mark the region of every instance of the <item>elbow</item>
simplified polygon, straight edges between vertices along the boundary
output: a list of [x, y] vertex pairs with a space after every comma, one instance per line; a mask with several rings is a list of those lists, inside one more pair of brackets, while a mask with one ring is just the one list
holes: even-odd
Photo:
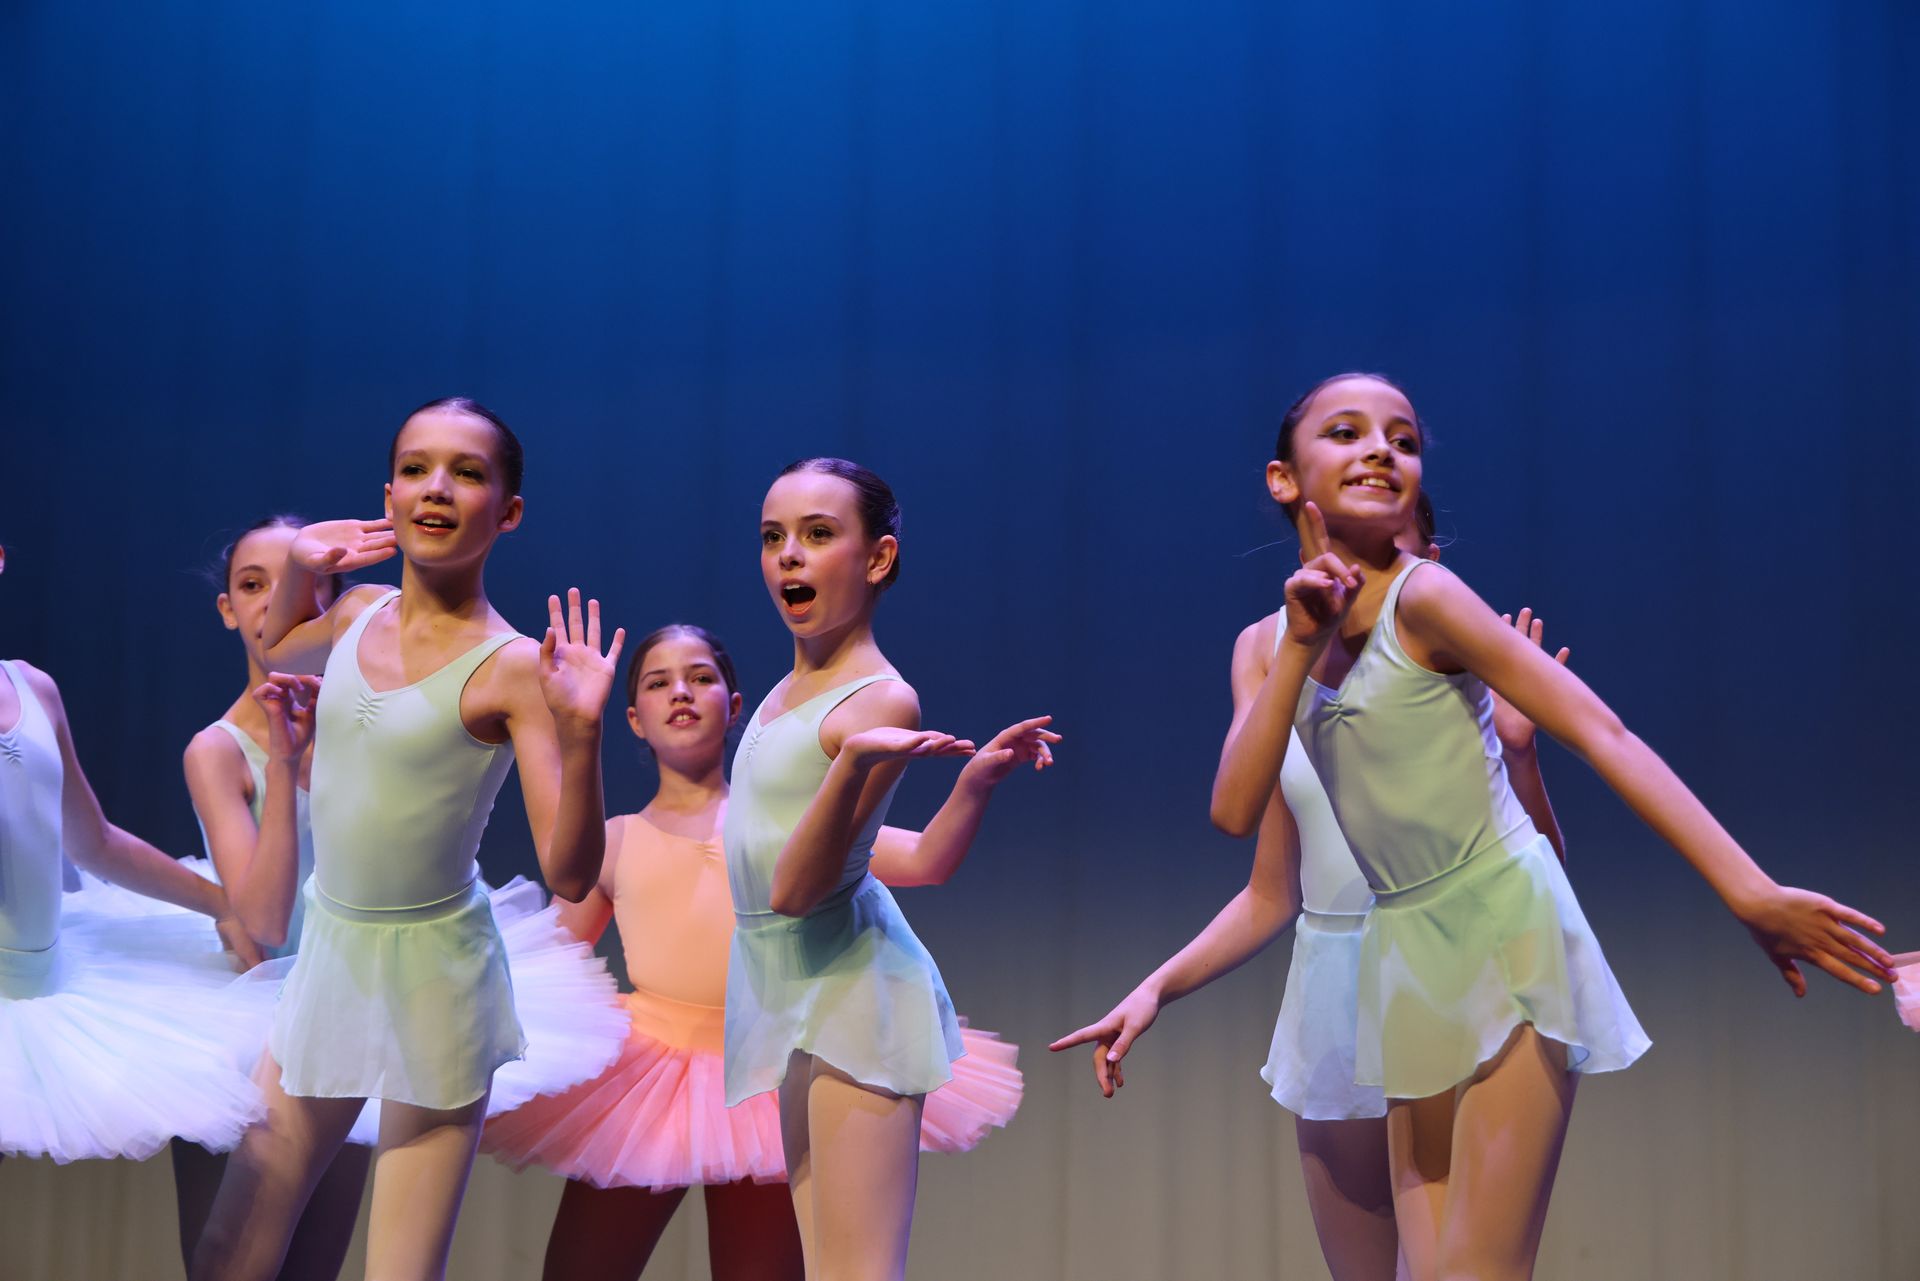
[[262, 949], [280, 949], [286, 945], [288, 937], [287, 926], [283, 922], [279, 927], [258, 928], [248, 927], [248, 933]]
[[769, 895], [769, 908], [777, 914], [792, 918], [804, 917], [817, 905], [818, 896], [807, 894], [776, 876]]
[[553, 897], [572, 903], [582, 902], [594, 887], [594, 881], [583, 878], [567, 876], [549, 878], [548, 887]]
[[1242, 813], [1226, 799], [1216, 796], [1210, 808], [1210, 820], [1217, 830], [1236, 838], [1243, 838], [1253, 835], [1257, 827], [1259, 817], [1257, 813]]

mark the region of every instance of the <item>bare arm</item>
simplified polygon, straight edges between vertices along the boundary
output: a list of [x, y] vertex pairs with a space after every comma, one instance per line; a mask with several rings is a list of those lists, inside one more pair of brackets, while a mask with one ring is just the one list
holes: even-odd
[[297, 874], [297, 834], [292, 790], [297, 787], [297, 764], [289, 770], [270, 760], [261, 824], [256, 825], [245, 794], [249, 774], [241, 750], [223, 731], [211, 727], [198, 733], [185, 752], [184, 767], [190, 798], [206, 835], [209, 853], [234, 912], [250, 936], [265, 947], [279, 947], [285, 943], [293, 908]]
[[600, 750], [602, 717], [625, 632], [617, 630], [606, 655], [601, 655], [598, 601], [590, 601], [583, 621], [579, 591], [569, 589], [567, 614], [562, 616], [558, 597], [549, 597], [550, 627], [538, 650], [520, 639], [506, 644], [494, 660], [508, 709], [507, 728], [516, 754], [530, 826], [543, 876], [553, 895], [576, 903], [598, 883], [605, 849], [605, 824]]
[[223, 889], [158, 849], [107, 820], [78, 760], [64, 706], [55, 683], [44, 673], [23, 663], [19, 664], [53, 724], [63, 765], [62, 797], [63, 853], [79, 866], [108, 881], [147, 896], [209, 916], [221, 927], [221, 936], [249, 966], [262, 959], [235, 918]]
[[559, 922], [575, 937], [591, 945], [597, 945], [613, 916], [612, 886], [616, 861], [627, 816], [616, 816], [606, 821], [605, 852], [599, 877], [593, 889], [577, 902], [557, 900]]
[[948, 800], [923, 832], [883, 826], [876, 837], [870, 871], [886, 885], [902, 887], [946, 884], [969, 852], [995, 788], [1019, 765], [1031, 762], [1037, 772], [1053, 764], [1052, 746], [1062, 737], [1048, 729], [1050, 715], [1021, 721], [1001, 732], [965, 764]]
[[269, 668], [288, 673], [319, 673], [340, 631], [386, 589], [366, 584], [348, 591], [323, 612], [317, 605], [316, 586], [320, 575], [351, 572], [392, 557], [397, 549], [389, 520], [370, 521], [338, 520], [304, 526], [289, 547], [287, 563], [263, 624], [262, 636]]
[[[1548, 796], [1538, 757], [1535, 727], [1532, 721], [1496, 692], [1492, 692], [1494, 729], [1501, 744], [1511, 787], [1536, 830], [1547, 837], [1563, 865], [1567, 858], [1565, 840]], [[1501, 615], [1502, 624], [1511, 623], [1517, 633], [1539, 648], [1544, 648], [1544, 623], [1524, 606], [1516, 619], [1507, 615]], [[1554, 656], [1554, 661], [1565, 666], [1571, 651], [1563, 646]]]
[[1054, 1051], [1094, 1042], [1094, 1071], [1103, 1095], [1109, 1097], [1124, 1084], [1121, 1062], [1134, 1041], [1154, 1023], [1162, 1007], [1226, 975], [1263, 950], [1298, 917], [1302, 901], [1298, 831], [1276, 783], [1271, 789], [1262, 820], [1250, 881], [1193, 940], [1146, 978], [1104, 1018], [1050, 1044]]
[[1543, 729], [1584, 758], [1632, 810], [1693, 866], [1751, 932], [1797, 994], [1805, 991], [1796, 960], [1810, 961], [1836, 978], [1870, 992], [1880, 986], [1853, 967], [1887, 975], [1891, 969], [1886, 951], [1853, 930], [1883, 931], [1877, 921], [1823, 896], [1778, 885], [1751, 859], [1664, 762], [1577, 677], [1503, 623], [1472, 591], [1450, 573], [1413, 574], [1400, 595], [1401, 633], [1429, 651], [1435, 665], [1470, 670]]

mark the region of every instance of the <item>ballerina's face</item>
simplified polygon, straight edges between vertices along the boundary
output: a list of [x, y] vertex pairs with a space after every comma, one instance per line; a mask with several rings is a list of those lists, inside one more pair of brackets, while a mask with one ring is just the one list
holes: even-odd
[[1275, 501], [1290, 505], [1305, 500], [1315, 502], [1333, 533], [1372, 531], [1394, 536], [1413, 523], [1421, 478], [1423, 441], [1413, 407], [1401, 391], [1374, 378], [1354, 377], [1330, 382], [1315, 395], [1292, 435], [1291, 459], [1268, 464], [1268, 484]]
[[628, 710], [628, 722], [636, 736], [650, 745], [658, 756], [688, 763], [690, 772], [698, 772], [709, 755], [715, 765], [724, 754], [727, 731], [742, 709], [742, 695], [728, 688], [719, 663], [709, 646], [696, 636], [674, 632], [657, 641], [640, 660], [641, 669], [633, 704]]
[[395, 442], [393, 474], [386, 488], [386, 514], [392, 521], [398, 549], [408, 561], [425, 565], [454, 565], [484, 556], [498, 534], [516, 528], [522, 515], [522, 498], [508, 491], [498, 456], [499, 435], [487, 420], [455, 408], [434, 408], [416, 414], [406, 422]]
[[[288, 550], [298, 532], [293, 526], [275, 524], [246, 533], [232, 547], [226, 590], [217, 597], [216, 605], [227, 628], [239, 633], [251, 662], [266, 667], [261, 638], [264, 621], [286, 565]], [[323, 609], [333, 600], [332, 578], [322, 578], [315, 588], [317, 602]]]
[[878, 590], [893, 566], [898, 544], [892, 535], [870, 538], [859, 513], [857, 490], [848, 481], [823, 472], [801, 471], [778, 478], [764, 500], [761, 528], [761, 562], [764, 582], [782, 619], [797, 637], [814, 636], [848, 625], [872, 609]]

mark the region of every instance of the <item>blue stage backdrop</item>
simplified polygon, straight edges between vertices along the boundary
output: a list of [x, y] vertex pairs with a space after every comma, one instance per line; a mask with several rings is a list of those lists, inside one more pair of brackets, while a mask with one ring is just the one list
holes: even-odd
[[[388, 439], [412, 404], [458, 392], [495, 406], [527, 441], [527, 522], [494, 555], [492, 598], [520, 628], [540, 627], [545, 594], [578, 583], [633, 633], [676, 618], [709, 624], [735, 647], [751, 704], [785, 671], [791, 650], [756, 577], [757, 503], [777, 468], [802, 454], [847, 454], [888, 476], [905, 504], [904, 574], [880, 613], [882, 643], [921, 692], [929, 725], [982, 737], [1018, 715], [1052, 711], [1067, 737], [1056, 774], [1010, 783], [957, 884], [903, 896], [965, 1014], [1023, 1044], [1029, 1095], [1015, 1126], [973, 1155], [925, 1163], [915, 1277], [1319, 1277], [1289, 1123], [1258, 1080], [1288, 948], [1168, 1012], [1131, 1058], [1125, 1096], [1099, 1100], [1083, 1054], [1049, 1059], [1043, 1043], [1104, 1011], [1242, 885], [1252, 852], [1206, 824], [1235, 631], [1274, 605], [1296, 552], [1260, 481], [1281, 409], [1302, 386], [1347, 366], [1393, 373], [1427, 416], [1448, 561], [1499, 607], [1534, 606], [1585, 677], [1672, 762], [1770, 870], [1886, 916], [1896, 945], [1920, 947], [1913, 855], [1915, 481], [1920, 475], [1920, 12], [1903, 3], [1183, 3], [407, 3], [95, 5], [14, 0], [0, 15], [0, 161], [6, 190], [0, 340], [0, 649], [56, 674], [92, 781], [113, 818], [183, 855], [198, 849], [178, 754], [240, 689], [244, 668], [200, 572], [231, 532], [263, 513], [377, 514]], [[1703, 885], [1564, 752], [1547, 761], [1582, 899], [1656, 1045], [1632, 1072], [1583, 1084], [1542, 1261], [1554, 1278], [1912, 1277], [1919, 1271], [1920, 1044], [1877, 1002], [1822, 981], [1797, 1005]], [[166, 1168], [0, 1164], [0, 1241], [37, 1276], [169, 1275]], [[462, 1230], [459, 1276], [531, 1276], [548, 1227], [552, 1181], [481, 1170]], [[517, 794], [496, 813], [482, 860], [493, 879], [535, 870]], [[651, 779], [617, 719], [606, 748], [612, 802], [637, 807]], [[894, 811], [905, 824], [930, 816], [952, 771], [916, 765]]]

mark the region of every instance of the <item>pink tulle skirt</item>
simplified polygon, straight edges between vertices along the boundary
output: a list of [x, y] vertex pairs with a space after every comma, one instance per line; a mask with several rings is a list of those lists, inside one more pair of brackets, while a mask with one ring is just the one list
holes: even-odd
[[1920, 952], [1894, 955], [1895, 973], [1892, 988], [1897, 1013], [1902, 1023], [1911, 1030], [1920, 1031]]
[[[627, 1041], [614, 1064], [598, 1077], [558, 1095], [537, 1098], [486, 1123], [481, 1148], [517, 1170], [532, 1164], [600, 1187], [631, 1186], [666, 1188], [728, 1183], [749, 1178], [766, 1184], [786, 1178], [776, 1093], [758, 1095], [733, 1108], [726, 1107], [723, 1068], [724, 1011], [721, 1007], [690, 1005], [644, 991], [625, 996], [631, 1019]], [[962, 1027], [967, 1054], [952, 1064], [953, 1079], [925, 1100], [920, 1144], [925, 1151], [962, 1152], [979, 1144], [993, 1127], [1007, 1125], [1022, 1100], [1023, 1078], [1016, 1065], [1017, 1049], [994, 1034]]]

